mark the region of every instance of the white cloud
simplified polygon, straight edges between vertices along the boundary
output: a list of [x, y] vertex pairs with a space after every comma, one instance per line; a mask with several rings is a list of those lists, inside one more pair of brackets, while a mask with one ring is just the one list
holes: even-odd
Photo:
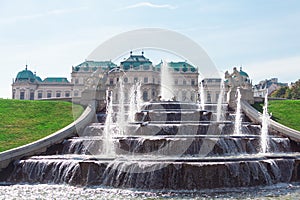
[[50, 10], [46, 12], [42, 13], [38, 13], [26, 15], [22, 15], [10, 17], [4, 18], [0, 18], [0, 24], [7, 24], [16, 23], [20, 21], [23, 21], [30, 20], [38, 18], [47, 16], [60, 15], [77, 12], [80, 11], [86, 10], [89, 8], [87, 7], [79, 7], [77, 8], [59, 9]]
[[155, 8], [162, 9], [160, 8], [168, 9], [173, 10], [171, 9], [176, 9], [177, 7], [178, 6], [173, 6], [169, 4], [154, 4], [150, 2], [142, 2], [140, 3], [139, 3], [127, 6], [119, 9], [120, 10], [124, 10], [137, 8], [144, 7]]

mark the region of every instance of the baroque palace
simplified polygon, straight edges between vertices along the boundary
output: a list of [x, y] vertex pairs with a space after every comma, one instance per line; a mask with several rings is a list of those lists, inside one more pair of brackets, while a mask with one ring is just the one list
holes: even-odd
[[[115, 100], [118, 100], [118, 93], [114, 90], [117, 90], [119, 80], [122, 76], [122, 80], [125, 87], [125, 101], [129, 99], [129, 91], [133, 84], [141, 82], [142, 97], [144, 101], [148, 101], [152, 99], [156, 99], [159, 94], [161, 80], [160, 75], [161, 67], [162, 63], [155, 65], [147, 58], [143, 54], [139, 55], [133, 55], [131, 52], [129, 57], [118, 65], [117, 65], [110, 61], [86, 61], [72, 68], [71, 81], [63, 77], [48, 77], [43, 80], [38, 76], [26, 67], [26, 68], [18, 73], [12, 84], [12, 99], [22, 99], [33, 100], [55, 98], [69, 98], [71, 97], [80, 98], [83, 92], [89, 84], [90, 79], [93, 73], [97, 72], [104, 73], [110, 70], [109, 77], [106, 83], [106, 87], [113, 91]], [[198, 81], [198, 70], [193, 66], [185, 62], [170, 62], [168, 64], [170, 72], [174, 75], [174, 85], [176, 85], [176, 92], [174, 92], [179, 100], [186, 101], [196, 101], [197, 99]], [[95, 85], [91, 87], [96, 87]]]
[[[64, 77], [48, 77], [43, 80], [35, 73], [26, 68], [18, 73], [12, 84], [12, 99], [23, 99], [32, 100], [56, 98], [80, 98], [86, 89], [96, 88], [98, 84], [93, 77], [97, 72], [98, 74], [110, 72], [105, 84], [106, 88], [113, 92], [113, 100], [117, 103], [119, 98], [118, 96], [119, 82], [122, 81], [124, 88], [124, 96], [125, 102], [130, 102], [130, 90], [134, 84], [141, 83], [141, 94], [144, 101], [156, 100], [160, 94], [161, 76], [160, 76], [163, 63], [161, 62], [155, 65], [147, 58], [145, 57], [143, 52], [139, 55], [133, 55], [131, 51], [129, 57], [118, 65], [110, 61], [86, 61], [72, 68], [71, 81]], [[199, 75], [198, 68], [185, 62], [168, 62], [168, 69], [173, 78], [174, 97], [180, 101], [196, 102], [198, 99], [199, 83], [198, 79]], [[207, 103], [217, 103], [220, 90], [221, 78], [210, 78], [202, 80], [205, 92], [205, 98]], [[249, 85], [249, 78], [247, 74], [241, 70], [239, 72], [235, 69], [243, 79], [243, 81]]]

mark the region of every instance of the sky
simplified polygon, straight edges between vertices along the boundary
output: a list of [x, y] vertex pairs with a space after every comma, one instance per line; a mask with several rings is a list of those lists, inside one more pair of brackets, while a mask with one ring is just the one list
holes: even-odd
[[187, 1], [177, 0], [151, 0], [147, 1], [125, 0], [43, 0], [0, 0], [0, 75], [0, 98], [11, 98], [11, 85], [18, 72], [24, 69], [27, 63], [29, 70], [35, 72], [43, 79], [47, 77], [66, 77], [70, 80], [71, 69], [85, 60], [92, 51], [103, 42], [118, 34], [128, 31], [144, 28], [159, 28], [172, 30], [189, 37], [204, 49], [213, 61], [220, 72], [231, 71], [233, 67], [241, 67], [248, 73], [254, 84], [262, 80], [277, 77], [280, 82], [290, 83], [300, 79], [300, 0], [243, 0], [239, 1], [233, 0], [191, 0]]

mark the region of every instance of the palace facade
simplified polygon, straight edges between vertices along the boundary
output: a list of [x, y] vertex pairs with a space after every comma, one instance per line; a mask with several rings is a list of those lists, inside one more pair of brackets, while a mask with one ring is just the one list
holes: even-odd
[[[129, 95], [131, 87], [135, 84], [140, 83], [141, 85], [142, 100], [147, 101], [156, 99], [160, 93], [161, 74], [162, 62], [155, 65], [147, 58], [143, 54], [139, 55], [133, 55], [131, 52], [129, 57], [118, 65], [110, 61], [86, 61], [72, 68], [71, 81], [64, 77], [48, 77], [43, 80], [38, 76], [26, 67], [26, 68], [18, 73], [12, 84], [12, 99], [22, 99], [33, 100], [55, 98], [74, 98], [80, 98], [85, 89], [96, 88], [98, 83], [91, 83], [92, 78], [97, 73], [105, 73], [109, 72], [107, 81], [106, 82], [106, 87], [113, 92], [113, 100], [117, 102], [119, 98], [118, 93], [120, 80], [123, 82], [125, 101], [129, 101]], [[185, 62], [170, 62], [168, 65], [168, 69], [174, 79], [174, 96], [176, 96], [176, 100], [197, 102], [198, 80], [199, 73], [197, 68]]]

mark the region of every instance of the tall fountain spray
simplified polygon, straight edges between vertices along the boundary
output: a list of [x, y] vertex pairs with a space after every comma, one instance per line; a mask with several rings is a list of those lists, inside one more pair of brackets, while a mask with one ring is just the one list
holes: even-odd
[[218, 98], [217, 111], [217, 122], [223, 121], [224, 119], [223, 101], [224, 97], [225, 89], [224, 81], [222, 80], [221, 79], [220, 88], [220, 93]]
[[114, 131], [112, 131], [113, 117], [112, 95], [112, 91], [107, 90], [106, 93], [106, 116], [104, 128], [103, 137], [103, 142], [102, 151], [104, 155], [111, 156], [115, 154], [114, 152], [113, 143], [113, 135]]
[[161, 69], [161, 89], [160, 87], [161, 98], [164, 100], [171, 100], [174, 96], [173, 91], [174, 93], [174, 80], [172, 74], [169, 70], [169, 66], [167, 62], [165, 60], [162, 62]]
[[200, 84], [200, 101], [201, 109], [204, 110], [205, 108], [205, 94], [204, 90], [203, 81], [201, 81]]
[[242, 131], [242, 125], [241, 108], [241, 95], [240, 88], [237, 88], [237, 97], [236, 102], [237, 100], [236, 106], [235, 123], [234, 135], [241, 135]]
[[268, 90], [265, 95], [263, 110], [262, 119], [261, 136], [261, 153], [265, 153], [268, 152], [268, 130], [270, 115], [268, 113]]
[[133, 122], [134, 121], [135, 113], [139, 112], [142, 105], [141, 90], [141, 84], [142, 83], [138, 82], [133, 85], [132, 86], [130, 92], [130, 101], [128, 115], [128, 120], [129, 122]]
[[119, 90], [118, 88], [119, 100], [118, 98], [119, 103], [118, 106], [117, 119], [116, 123], [118, 127], [118, 134], [123, 136], [126, 124], [125, 112], [124, 95], [124, 87], [122, 78], [120, 76], [119, 83]]

